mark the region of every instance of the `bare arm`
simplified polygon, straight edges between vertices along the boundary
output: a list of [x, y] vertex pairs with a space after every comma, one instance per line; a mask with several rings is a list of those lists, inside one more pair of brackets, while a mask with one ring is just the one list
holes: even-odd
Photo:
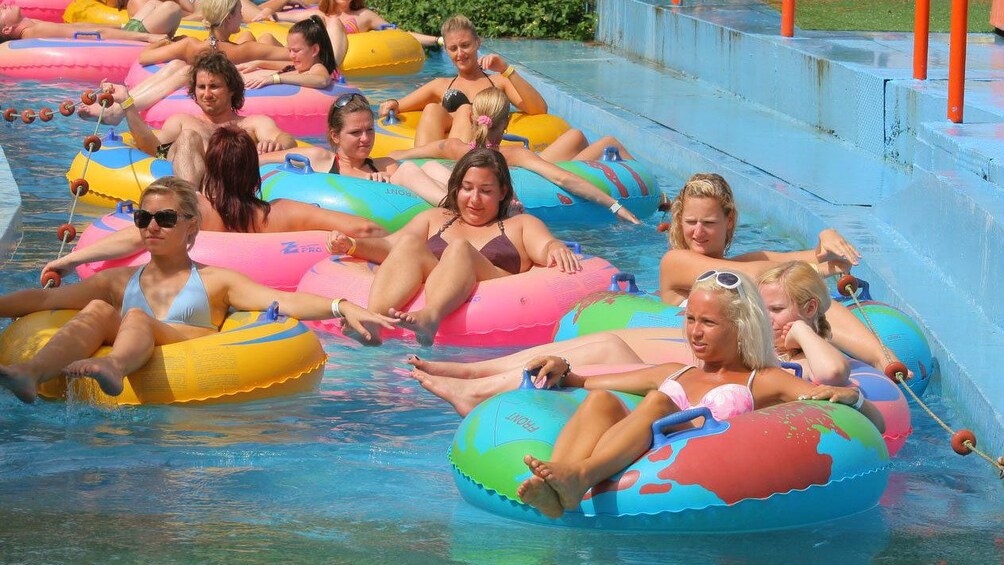
[[555, 356], [543, 356], [532, 359], [525, 367], [530, 370], [539, 369], [537, 380], [546, 379], [550, 381], [554, 377], [568, 371], [567, 375], [560, 384], [564, 386], [591, 389], [612, 390], [641, 395], [658, 388], [666, 377], [683, 366], [677, 363], [670, 363], [621, 373], [587, 376], [582, 376], [572, 372], [563, 358]]
[[709, 270], [729, 270], [742, 272], [755, 280], [764, 272], [776, 264], [772, 262], [766, 261], [738, 262], [733, 260], [712, 258], [689, 250], [672, 249], [665, 254], [660, 263], [660, 292], [663, 303], [678, 304], [687, 297], [694, 282], [698, 276]]
[[184, 60], [189, 63], [189, 46], [193, 43], [202, 45], [201, 41], [188, 37], [183, 37], [177, 40], [165, 43], [152, 44], [139, 53], [138, 62], [142, 65], [147, 65], [166, 62], [175, 59]]
[[544, 223], [534, 216], [527, 214], [517, 216], [522, 223], [522, 243], [530, 260], [535, 264], [549, 267], [556, 266], [562, 271], [568, 273], [578, 272], [581, 268], [578, 257], [561, 241], [554, 237]]
[[268, 152], [259, 154], [259, 164], [283, 163], [287, 155], [294, 154], [306, 157], [309, 161], [312, 168], [316, 171], [321, 171], [328, 172], [334, 159], [334, 153], [322, 147], [315, 147], [293, 147], [295, 148]]
[[77, 249], [66, 255], [50, 262], [42, 269], [43, 278], [47, 272], [58, 272], [62, 277], [81, 264], [130, 256], [142, 251], [144, 247], [139, 229], [134, 226], [130, 226], [105, 237], [93, 244], [81, 249]]
[[478, 62], [483, 69], [491, 70], [500, 74], [496, 81], [501, 81], [501, 88], [515, 107], [524, 113], [533, 115], [547, 113], [548, 109], [547, 103], [536, 89], [515, 70], [507, 78], [501, 76], [509, 67], [506, 61], [500, 56], [496, 54], [490, 54], [483, 57]]
[[391, 109], [396, 112], [403, 112], [423, 109], [428, 103], [436, 103], [441, 101], [441, 95], [439, 94], [438, 81], [446, 79], [434, 79], [405, 96], [399, 100], [389, 100], [382, 103], [379, 108], [379, 113], [380, 117], [385, 117]]
[[821, 337], [804, 321], [798, 320], [787, 325], [782, 331], [785, 341], [785, 346], [800, 349], [803, 353], [809, 369], [810, 380], [817, 384], [840, 386], [847, 386], [849, 382], [850, 364], [847, 357], [825, 339]]
[[[449, 138], [440, 140], [418, 147], [392, 151], [388, 156], [396, 160], [413, 159], [458, 159], [470, 149], [468, 145], [459, 140]], [[458, 143], [463, 147], [456, 146]]]
[[[752, 385], [756, 406], [763, 407], [798, 400], [826, 400], [851, 406], [857, 402], [862, 393], [856, 388], [813, 384], [797, 378], [777, 368], [768, 368], [760, 371]], [[864, 400], [858, 411], [870, 420], [880, 432], [885, 432], [884, 417], [871, 402]]]
[[290, 149], [296, 147], [296, 140], [292, 135], [280, 129], [277, 125], [274, 120], [266, 116], [260, 115], [245, 118], [244, 128], [252, 131], [254, 139], [257, 139], [257, 146], [259, 154], [271, 152], [286, 149]]
[[426, 174], [422, 169], [412, 162], [402, 162], [391, 175], [390, 182], [407, 188], [431, 205], [438, 206], [447, 194], [446, 187], [436, 181]]
[[75, 284], [47, 289], [28, 289], [0, 296], [0, 317], [17, 317], [40, 311], [59, 309], [82, 309], [93, 300], [102, 300], [114, 305], [120, 304], [120, 297], [115, 295], [116, 281], [124, 276], [123, 273], [132, 273], [132, 267], [105, 271]]
[[[610, 208], [618, 203], [618, 201], [583, 178], [543, 159], [535, 153], [525, 148], [516, 147], [505, 151], [511, 166], [519, 166], [535, 172], [563, 189], [579, 197], [598, 204], [606, 208]], [[617, 212], [618, 216], [634, 224], [641, 223], [627, 208], [622, 206]]]

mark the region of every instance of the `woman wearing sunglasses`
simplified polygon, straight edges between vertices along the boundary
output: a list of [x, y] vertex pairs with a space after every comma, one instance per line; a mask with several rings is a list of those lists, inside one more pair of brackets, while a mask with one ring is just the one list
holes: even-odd
[[[411, 373], [426, 389], [449, 402], [461, 415], [465, 415], [482, 401], [504, 391], [516, 389], [520, 385], [524, 368], [534, 372], [534, 384], [542, 389], [556, 386], [570, 367], [600, 364], [655, 365], [689, 358], [690, 352], [683, 345], [683, 332], [675, 328], [633, 328], [598, 333], [543, 345], [495, 359], [466, 363], [428, 361], [412, 356], [406, 361], [415, 367]], [[827, 340], [831, 331], [824, 315], [831, 302], [825, 283], [817, 272], [804, 262], [787, 262], [767, 271], [759, 280], [759, 292], [766, 306], [774, 336], [775, 353], [780, 360], [801, 364], [803, 377], [817, 384], [847, 386], [850, 368], [847, 358]]]
[[[801, 399], [827, 400], [856, 408], [882, 432], [885, 424], [880, 413], [857, 389], [811, 384], [776, 367], [771, 327], [756, 289], [745, 275], [726, 271], [704, 272], [692, 285], [686, 309], [685, 336], [698, 365], [666, 364], [620, 374], [583, 377], [568, 370], [563, 385], [590, 389], [590, 393], [560, 433], [549, 462], [528, 453], [524, 460], [533, 475], [516, 490], [520, 499], [552, 519], [578, 507], [587, 490], [631, 464], [652, 445], [652, 424], [667, 415], [694, 407], [707, 407], [717, 420], [732, 418], [755, 409]], [[645, 399], [630, 412], [611, 390], [643, 395]]]
[[[543, 114], [547, 112], [547, 104], [537, 90], [500, 56], [493, 54], [477, 57], [481, 41], [471, 21], [466, 16], [458, 15], [449, 19], [442, 25], [441, 32], [445, 49], [458, 72], [456, 77], [434, 79], [399, 100], [391, 99], [380, 104], [379, 113], [381, 118], [386, 117], [390, 111], [399, 112], [421, 110], [422, 114], [417, 127], [414, 144], [417, 147], [449, 137], [470, 139], [470, 102], [476, 94], [486, 88], [495, 87], [500, 88], [519, 110], [527, 114]], [[489, 76], [487, 70], [497, 73]]]
[[[248, 133], [235, 126], [226, 126], [216, 130], [210, 138], [206, 155], [206, 170], [201, 191], [197, 196], [200, 215], [199, 228], [208, 231], [221, 231], [243, 233], [268, 233], [319, 230], [326, 231], [339, 230], [356, 237], [381, 236], [387, 234], [383, 228], [371, 220], [342, 212], [327, 210], [296, 200], [280, 199], [269, 202], [260, 199], [261, 179], [256, 146]], [[102, 239], [94, 244], [72, 252], [48, 263], [42, 270], [43, 280], [51, 270], [63, 276], [81, 264], [130, 256], [142, 250], [144, 246], [141, 230], [136, 227], [130, 227]]]
[[430, 178], [414, 163], [399, 164], [396, 160], [386, 157], [374, 159], [370, 157], [375, 137], [373, 112], [367, 99], [359, 93], [348, 93], [340, 96], [335, 100], [328, 112], [328, 139], [331, 150], [320, 147], [301, 147], [259, 155], [261, 164], [284, 162], [286, 155], [295, 154], [307, 157], [314, 170], [380, 182], [388, 182], [406, 187], [430, 204], [438, 205], [446, 195], [445, 187]]
[[[114, 396], [122, 393], [122, 378], [147, 363], [155, 346], [192, 339], [218, 331], [229, 310], [266, 310], [273, 301], [278, 301], [281, 313], [299, 319], [345, 318], [346, 325], [366, 336], [370, 328], [393, 327], [393, 319], [371, 313], [344, 300], [272, 290], [232, 270], [195, 264], [187, 254], [199, 232], [200, 212], [198, 195], [190, 184], [176, 177], [166, 177], [152, 183], [142, 195], [134, 217], [143, 245], [152, 258], [145, 266], [110, 269], [76, 284], [52, 289], [24, 290], [0, 297], [0, 316], [21, 316], [38, 311], [56, 309], [80, 309], [79, 313], [56, 333], [34, 358], [22, 364], [0, 366], [0, 383], [24, 402], [34, 402], [38, 385], [62, 374], [72, 377], [90, 377], [96, 379], [105, 393]], [[91, 358], [101, 345], [113, 346], [108, 357]]]
[[[424, 346], [432, 345], [442, 319], [460, 307], [473, 291], [477, 283], [524, 272], [535, 265], [555, 267], [568, 274], [577, 273], [581, 268], [578, 259], [564, 243], [554, 237], [540, 220], [528, 214], [508, 217], [508, 207], [513, 198], [512, 183], [506, 161], [497, 151], [476, 149], [463, 156], [457, 164], [449, 180], [447, 196], [439, 207], [421, 212], [395, 233], [383, 238], [352, 238], [335, 231], [329, 236], [328, 250], [335, 255], [346, 254], [380, 264], [372, 284], [367, 305], [371, 311], [386, 314], [399, 319], [402, 327], [414, 332], [419, 343]], [[426, 304], [420, 311], [404, 312], [399, 310], [424, 288]], [[370, 332], [375, 338], [359, 340], [368, 345], [379, 345], [378, 328], [374, 327]]]
[[[469, 143], [453, 137], [410, 149], [392, 152], [389, 156], [398, 159], [438, 158], [456, 160], [475, 147], [486, 147], [501, 152], [511, 166], [518, 166], [535, 172], [556, 185], [571, 193], [609, 209], [620, 219], [636, 224], [640, 223], [636, 216], [612, 197], [577, 175], [563, 169], [543, 157], [555, 144], [546, 149], [540, 155], [522, 146], [500, 145], [510, 119], [510, 101], [501, 89], [492, 87], [481, 91], [474, 97], [471, 115], [472, 139]], [[431, 162], [422, 167], [432, 178], [442, 179], [449, 176], [449, 170], [438, 162]], [[591, 145], [573, 157], [598, 159], [601, 152]], [[622, 145], [613, 138], [607, 137], [597, 143], [607, 142], [623, 149]], [[563, 135], [556, 151], [568, 146]], [[622, 156], [631, 158], [625, 149]], [[570, 141], [574, 142], [574, 133]]]

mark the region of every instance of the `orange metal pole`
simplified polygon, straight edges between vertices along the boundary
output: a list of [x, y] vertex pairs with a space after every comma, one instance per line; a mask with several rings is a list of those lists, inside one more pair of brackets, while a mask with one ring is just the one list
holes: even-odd
[[783, 0], [781, 14], [781, 35], [784, 37], [793, 37], [794, 31], [795, 7], [795, 0]]
[[968, 0], [952, 0], [952, 6], [950, 40], [949, 73], [947, 118], [955, 123], [962, 123], [963, 118], [967, 30], [968, 6]]
[[914, 44], [913, 79], [923, 80], [927, 79], [928, 52], [929, 38], [930, 4], [930, 0], [916, 0], [915, 7]]

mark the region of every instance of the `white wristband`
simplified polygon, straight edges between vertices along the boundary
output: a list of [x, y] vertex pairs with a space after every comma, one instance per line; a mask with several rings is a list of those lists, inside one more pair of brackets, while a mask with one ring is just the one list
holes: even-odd
[[862, 391], [858, 388], [858, 398], [854, 404], [850, 406], [856, 410], [858, 410], [862, 407], [865, 400], [865, 397]]
[[331, 306], [331, 311], [335, 319], [336, 318], [343, 318], [344, 316], [340, 311], [340, 303], [347, 299], [343, 298], [332, 299]]
[[619, 202], [615, 201], [609, 208], [610, 212], [614, 214], [616, 214], [619, 210], [623, 208], [623, 205]]

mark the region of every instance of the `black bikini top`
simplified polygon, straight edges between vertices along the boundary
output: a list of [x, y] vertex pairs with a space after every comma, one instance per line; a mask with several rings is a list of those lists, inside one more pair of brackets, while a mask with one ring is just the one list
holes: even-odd
[[[451, 82], [444, 93], [442, 101], [442, 106], [449, 112], [454, 112], [463, 105], [471, 103], [467, 96], [461, 91], [452, 87], [459, 76], [458, 74]], [[493, 87], [496, 85], [482, 68], [481, 70], [484, 76], [491, 82]]]

